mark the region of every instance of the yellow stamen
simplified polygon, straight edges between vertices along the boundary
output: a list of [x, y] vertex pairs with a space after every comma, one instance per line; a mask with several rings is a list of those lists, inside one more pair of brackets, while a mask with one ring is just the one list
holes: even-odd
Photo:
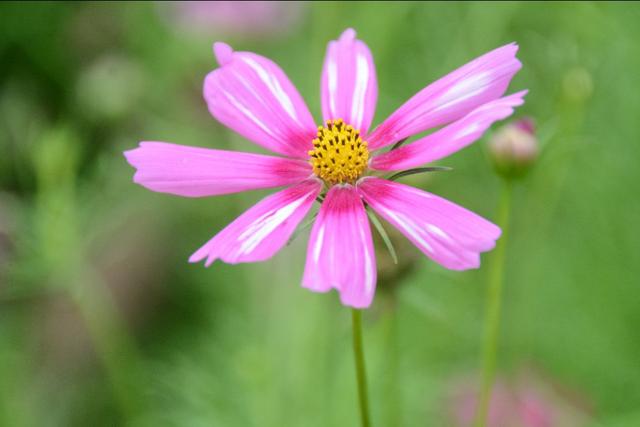
[[315, 174], [330, 185], [347, 182], [353, 182], [361, 176], [367, 166], [369, 155], [367, 142], [362, 140], [359, 132], [350, 125], [345, 125], [341, 119], [327, 121], [326, 126], [319, 126], [317, 136], [313, 141], [314, 149], [308, 152], [311, 158], [309, 162], [312, 166]]

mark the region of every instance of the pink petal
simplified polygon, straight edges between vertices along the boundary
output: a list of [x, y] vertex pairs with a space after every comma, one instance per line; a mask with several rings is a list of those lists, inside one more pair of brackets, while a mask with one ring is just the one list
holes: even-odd
[[523, 104], [523, 97], [527, 91], [522, 91], [512, 95], [489, 102], [479, 107], [461, 119], [431, 134], [412, 143], [372, 158], [371, 167], [378, 170], [398, 170], [410, 168], [441, 159], [469, 145], [482, 136], [487, 129], [496, 121], [501, 120], [511, 115], [515, 107]]
[[375, 292], [376, 278], [376, 266], [374, 249], [368, 219], [362, 201], [353, 186], [332, 186], [322, 205], [311, 233], [307, 254], [307, 258], [303, 281], [303, 286], [317, 292], [325, 292], [333, 288], [338, 289], [342, 304], [358, 308], [366, 308], [371, 304]]
[[204, 97], [213, 116], [222, 123], [246, 138], [274, 152], [294, 157], [306, 158], [317, 130], [312, 117], [303, 99], [283, 71], [272, 61], [264, 57], [248, 52], [235, 52], [225, 43], [216, 43], [213, 48], [221, 67], [207, 74], [204, 83]]
[[270, 258], [284, 246], [300, 222], [308, 212], [321, 189], [321, 184], [315, 180], [307, 180], [265, 198], [244, 213], [215, 236], [190, 257], [189, 262], [198, 262], [206, 258], [206, 267], [219, 258], [228, 263], [252, 262], [263, 261]]
[[323, 70], [321, 87], [322, 107], [324, 121], [331, 119], [341, 119], [366, 135], [373, 119], [377, 98], [377, 83], [375, 66], [370, 50], [364, 42], [356, 39], [356, 32], [352, 29], [346, 29], [337, 41], [331, 41], [328, 45]]
[[421, 90], [397, 110], [376, 129], [368, 139], [369, 147], [375, 150], [424, 131], [456, 120], [464, 116], [479, 106], [502, 96], [506, 90], [513, 76], [520, 69], [521, 64], [515, 57], [518, 47], [515, 42], [492, 51], [472, 61]]
[[134, 176], [134, 182], [154, 191], [189, 197], [211, 196], [264, 188], [270, 188], [297, 183], [309, 177], [312, 173], [310, 165], [303, 161], [256, 154], [184, 146], [161, 142], [141, 142], [139, 148], [124, 152], [127, 161], [137, 170]]
[[498, 227], [477, 215], [453, 203], [434, 195], [409, 186], [373, 177], [362, 180], [358, 185], [358, 190], [368, 204], [383, 218], [396, 227], [426, 255], [446, 268], [460, 270], [480, 267], [480, 253], [492, 249], [501, 232]]

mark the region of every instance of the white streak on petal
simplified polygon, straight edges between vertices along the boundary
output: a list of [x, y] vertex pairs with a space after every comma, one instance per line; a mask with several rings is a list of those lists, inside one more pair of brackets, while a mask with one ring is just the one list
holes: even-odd
[[427, 224], [426, 227], [430, 233], [434, 234], [448, 241], [452, 241], [451, 240], [448, 234], [446, 233], [440, 228], [432, 224]]
[[476, 74], [469, 78], [465, 79], [449, 89], [440, 98], [439, 103], [443, 103], [439, 108], [446, 107], [451, 101], [460, 102], [473, 96], [480, 90], [484, 89], [490, 81], [490, 73], [488, 70], [487, 72]]
[[328, 63], [328, 82], [330, 94], [329, 98], [331, 114], [335, 115], [336, 108], [335, 101], [337, 97], [337, 65], [335, 61], [330, 59]]
[[295, 109], [291, 100], [281, 86], [277, 78], [267, 71], [259, 64], [250, 57], [242, 57], [243, 61], [247, 63], [258, 75], [263, 82], [270, 88], [288, 114], [297, 121], [297, 117]]
[[378, 208], [381, 210], [392, 219], [402, 226], [414, 239], [428, 251], [431, 253], [434, 253], [432, 246], [424, 239], [419, 230], [413, 222], [404, 215], [389, 209], [381, 207]]
[[298, 208], [306, 199], [300, 198], [291, 203], [274, 211], [267, 212], [255, 221], [238, 237], [238, 241], [242, 241], [239, 252], [247, 254], [253, 251], [266, 237]]
[[369, 79], [369, 68], [367, 60], [365, 56], [359, 53], [356, 58], [356, 79], [352, 104], [351, 117], [353, 121], [352, 125], [356, 128], [360, 128], [363, 118], [364, 112], [366, 91]]
[[[364, 251], [365, 277], [365, 281], [366, 293], [369, 294], [373, 292], [374, 274], [375, 266], [373, 265], [372, 258], [367, 246], [365, 244]], [[360, 227], [360, 235], [363, 242], [367, 241], [363, 227]]]
[[265, 132], [274, 138], [273, 132], [261, 121], [248, 109], [235, 98], [230, 92], [224, 91], [223, 93], [232, 104], [248, 118], [254, 122], [257, 125]]
[[322, 226], [318, 231], [318, 233], [315, 244], [314, 249], [313, 256], [315, 264], [316, 263], [318, 263], [321, 251], [323, 245], [324, 235], [324, 226]]
[[477, 122], [473, 122], [468, 126], [458, 131], [451, 139], [461, 139], [467, 136], [472, 134], [480, 129], [480, 127]]

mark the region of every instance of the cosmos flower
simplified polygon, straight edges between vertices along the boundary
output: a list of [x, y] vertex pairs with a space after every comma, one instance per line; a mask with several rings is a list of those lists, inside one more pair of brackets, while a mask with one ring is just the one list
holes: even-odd
[[[371, 126], [377, 99], [377, 79], [373, 58], [367, 45], [356, 37], [354, 29], [347, 29], [338, 40], [329, 43], [322, 73], [321, 86], [323, 125], [317, 126], [301, 96], [282, 70], [269, 59], [250, 52], [236, 52], [226, 43], [214, 43], [214, 53], [220, 67], [207, 75], [204, 82], [204, 96], [211, 114], [219, 121], [245, 138], [277, 154], [276, 156], [181, 146], [162, 142], [141, 142], [139, 148], [125, 152], [128, 162], [137, 169], [133, 181], [155, 191], [190, 197], [212, 196], [249, 190], [287, 186], [282, 190], [267, 197], [248, 210], [216, 235], [190, 257], [190, 263], [205, 260], [207, 266], [218, 259], [228, 263], [265, 261], [281, 249], [317, 200], [322, 202], [310, 236], [302, 286], [314, 291], [323, 292], [336, 288], [343, 304], [357, 308], [367, 308], [373, 300], [376, 284], [376, 259], [365, 205], [396, 227], [427, 256], [446, 268], [460, 270], [480, 267], [480, 253], [492, 249], [501, 232], [498, 227], [468, 210], [430, 193], [380, 177], [384, 173], [404, 170], [444, 158], [477, 140], [491, 124], [512, 114], [514, 107], [522, 104], [525, 91], [502, 97], [521, 64], [516, 58], [517, 45], [509, 44], [481, 56], [421, 90], [371, 132]], [[440, 129], [411, 143], [386, 151], [382, 150], [410, 137], [436, 127]]]
[[[554, 427], [553, 419], [555, 407], [541, 397], [537, 391], [528, 388], [518, 389], [512, 389], [506, 382], [498, 381], [495, 386], [491, 398], [487, 421], [487, 427]], [[471, 388], [462, 391], [452, 400], [451, 417], [455, 422], [454, 426], [469, 427], [473, 425], [477, 407], [477, 393], [475, 389]]]
[[182, 33], [192, 33], [204, 36], [209, 35], [252, 38], [259, 37], [263, 39], [280, 35], [289, 31], [296, 26], [301, 17], [306, 6], [305, 2], [291, 1], [181, 1], [177, 2], [158, 2], [159, 11], [166, 21]]
[[[501, 377], [497, 380], [492, 392], [486, 425], [488, 427], [574, 427], [587, 425], [592, 415], [591, 403], [583, 394], [556, 380], [529, 370], [522, 370], [513, 378]], [[451, 426], [468, 427], [473, 426], [477, 408], [478, 386], [472, 378], [461, 378], [454, 383], [446, 405]]]

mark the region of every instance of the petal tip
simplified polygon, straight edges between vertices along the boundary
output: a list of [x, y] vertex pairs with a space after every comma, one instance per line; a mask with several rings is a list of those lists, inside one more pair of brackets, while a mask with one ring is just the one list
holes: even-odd
[[369, 308], [372, 303], [373, 298], [355, 298], [351, 295], [347, 295], [340, 291], [340, 301], [342, 305], [350, 307], [356, 309], [365, 309]]
[[124, 151], [122, 153], [126, 160], [128, 164], [137, 169], [138, 169], [139, 165], [139, 156], [141, 153], [141, 146], [135, 148]]
[[208, 248], [208, 244], [209, 242], [203, 246], [201, 247], [189, 257], [188, 262], [191, 263], [197, 263], [201, 261], [206, 258], [209, 254]]
[[494, 226], [492, 230], [492, 234], [493, 234], [491, 239], [493, 243], [493, 247], [491, 248], [495, 247], [495, 243], [502, 235], [502, 229], [498, 226], [494, 224], [491, 224]]
[[517, 42], [513, 41], [504, 46], [505, 48], [509, 48], [510, 51], [513, 51], [514, 55], [519, 49], [519, 46]]
[[517, 61], [519, 66], [520, 64], [518, 60], [517, 60], [516, 56], [519, 50], [519, 45], [515, 42], [511, 42], [501, 46], [488, 53], [491, 54], [497, 54], [506, 58], [508, 58], [512, 61]]
[[509, 107], [518, 107], [524, 104], [524, 98], [528, 93], [528, 89], [526, 89], [514, 93], [502, 99]]
[[137, 149], [137, 148], [135, 149], [130, 149], [122, 152], [123, 155], [129, 164], [131, 164], [134, 153]]
[[216, 59], [219, 65], [222, 66], [228, 64], [231, 60], [234, 52], [230, 45], [223, 42], [215, 42], [213, 45], [213, 52]]
[[339, 38], [340, 41], [353, 41], [356, 37], [357, 33], [356, 32], [353, 28], [347, 28], [347, 29], [343, 31], [343, 32]]
[[214, 257], [213, 257], [205, 253], [200, 253], [199, 254], [200, 250], [189, 257], [188, 262], [193, 264], [198, 263], [200, 262], [206, 258], [204, 265], [206, 269], [207, 268], [218, 258]]
[[301, 286], [306, 289], [316, 293], [325, 293], [331, 290], [332, 288], [331, 286], [322, 284], [316, 280], [308, 280], [304, 277], [302, 283], [301, 281]]

